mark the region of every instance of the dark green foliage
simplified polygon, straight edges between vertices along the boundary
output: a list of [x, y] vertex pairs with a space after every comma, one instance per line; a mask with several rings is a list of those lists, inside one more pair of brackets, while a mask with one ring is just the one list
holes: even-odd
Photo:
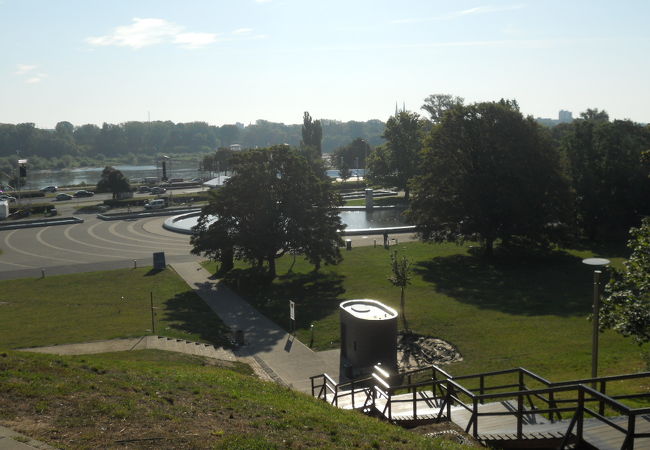
[[614, 271], [614, 276], [606, 288], [606, 294], [601, 311], [601, 329], [611, 328], [625, 336], [631, 336], [639, 344], [647, 343], [650, 339], [650, 217], [645, 217], [640, 228], [631, 228], [630, 233], [631, 237], [627, 245], [632, 251], [630, 258], [623, 263], [625, 269], [621, 271]]
[[97, 192], [112, 192], [112, 199], [116, 199], [119, 193], [130, 192], [131, 188], [128, 180], [122, 173], [122, 172], [110, 166], [106, 166], [102, 172], [101, 178], [97, 184], [96, 188]]
[[314, 121], [308, 112], [304, 112], [302, 130], [302, 139], [300, 145], [301, 151], [306, 158], [311, 161], [319, 161], [322, 154], [322, 128], [320, 120], [316, 120]]
[[572, 199], [569, 180], [564, 173], [560, 156], [554, 149], [547, 133], [530, 118], [523, 118], [515, 102], [503, 101], [455, 107], [447, 112], [439, 125], [433, 128], [427, 139], [423, 155], [422, 174], [413, 181], [414, 196], [409, 215], [418, 227], [424, 239], [437, 241], [475, 238], [481, 241], [490, 254], [495, 241], [499, 239], [506, 244], [522, 240], [528, 244], [545, 244], [558, 241], [562, 230], [571, 224]]
[[[321, 263], [334, 264], [340, 260], [339, 246], [342, 242], [337, 232], [342, 226], [336, 208], [340, 203], [340, 198], [331, 190], [331, 183], [320, 166], [316, 167], [287, 146], [278, 146], [265, 149], [256, 149], [234, 155], [233, 160], [234, 175], [226, 182], [225, 186], [214, 193], [207, 206], [203, 208], [192, 242], [195, 254], [203, 254], [231, 266], [231, 255], [238, 259], [243, 259], [261, 267], [263, 262], [268, 262], [270, 278], [275, 278], [275, 259], [286, 253], [304, 254], [317, 270]], [[216, 221], [210, 222], [209, 216], [217, 217]]]
[[422, 109], [429, 113], [431, 122], [435, 124], [440, 123], [445, 112], [455, 106], [462, 106], [464, 102], [464, 98], [460, 97], [456, 97], [446, 94], [431, 94], [424, 101], [424, 103], [421, 108]]
[[[373, 151], [369, 144], [362, 138], [355, 138], [352, 142], [345, 146], [337, 148], [333, 153], [332, 157], [334, 166], [343, 173], [347, 170], [348, 174], [351, 169], [364, 169], [366, 166], [366, 158]], [[344, 178], [349, 178], [349, 174], [347, 177], [341, 177]]]
[[398, 112], [388, 120], [383, 136], [387, 141], [385, 145], [374, 152], [369, 160], [368, 169], [371, 182], [387, 186], [394, 186], [405, 191], [405, 198], [409, 199], [409, 181], [417, 174], [420, 167], [420, 152], [422, 145], [421, 134], [425, 126], [418, 114], [404, 110]]
[[644, 215], [650, 214], [650, 180], [647, 167], [643, 163], [643, 152], [650, 148], [650, 129], [628, 120], [609, 122], [605, 111], [588, 110], [580, 115], [584, 118], [573, 122], [570, 130], [562, 140], [562, 148], [570, 162], [572, 181], [577, 195], [576, 210], [579, 225], [589, 239], [621, 238], [631, 226], [637, 226]]
[[[79, 166], [92, 166], [107, 158], [136, 163], [150, 163], [161, 154], [180, 156], [199, 153], [209, 153], [220, 147], [226, 148], [232, 144], [240, 144], [244, 148], [266, 147], [278, 144], [300, 145], [302, 124], [288, 125], [261, 120], [246, 126], [242, 124], [215, 126], [204, 122], [174, 123], [170, 121], [130, 122], [119, 124], [104, 124], [100, 127], [93, 124], [75, 126], [69, 122], [59, 122], [55, 130], [39, 129], [33, 123], [11, 124], [0, 124], [0, 171], [10, 174], [16, 167], [16, 149], [28, 156], [31, 169], [69, 168]], [[319, 151], [329, 152], [361, 136], [374, 146], [381, 144], [385, 124], [378, 120], [341, 122], [333, 120], [312, 121], [312, 126], [320, 122], [322, 142], [318, 144]]]

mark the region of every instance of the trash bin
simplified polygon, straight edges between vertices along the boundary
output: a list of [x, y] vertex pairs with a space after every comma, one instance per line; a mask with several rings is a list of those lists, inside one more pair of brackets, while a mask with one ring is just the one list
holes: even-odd
[[351, 249], [352, 251], [352, 241], [350, 239], [346, 239], [345, 244], [346, 242], [346, 250], [350, 251]]

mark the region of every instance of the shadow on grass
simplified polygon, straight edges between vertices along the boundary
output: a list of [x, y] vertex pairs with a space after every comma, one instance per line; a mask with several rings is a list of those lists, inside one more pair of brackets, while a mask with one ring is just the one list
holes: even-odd
[[628, 259], [632, 251], [625, 245], [629, 236], [619, 241], [608, 241], [604, 242], [582, 241], [577, 242], [570, 246], [571, 249], [583, 251], [585, 250], [592, 251], [595, 255], [610, 258], [619, 257]]
[[423, 280], [435, 284], [438, 291], [459, 301], [482, 308], [494, 310], [510, 314], [531, 316], [538, 315], [572, 316], [579, 315], [586, 316], [591, 312], [592, 278], [592, 269], [582, 264], [581, 259], [562, 252], [556, 252], [545, 256], [525, 257], [499, 256], [488, 258], [476, 255], [453, 255], [422, 262], [414, 266], [414, 271], [422, 276]]
[[153, 269], [153, 268], [146, 272], [145, 276], [154, 276], [166, 269]]
[[296, 328], [309, 328], [310, 324], [329, 315], [338, 308], [345, 290], [343, 286], [344, 276], [331, 272], [326, 271], [302, 273], [289, 273], [279, 276], [270, 284], [264, 274], [255, 269], [235, 269], [226, 274], [224, 281], [228, 286], [242, 296], [254, 307], [283, 328], [289, 331], [289, 299], [296, 303]]
[[218, 317], [202, 299], [192, 291], [186, 291], [164, 301], [164, 313], [159, 313], [158, 319], [166, 321], [165, 326], [171, 329], [198, 336], [202, 340], [218, 346], [230, 347], [231, 345], [228, 340], [230, 330]]

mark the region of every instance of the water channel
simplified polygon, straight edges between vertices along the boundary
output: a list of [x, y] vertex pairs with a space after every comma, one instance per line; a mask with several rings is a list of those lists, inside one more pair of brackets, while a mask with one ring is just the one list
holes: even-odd
[[[88, 167], [65, 170], [47, 170], [29, 171], [25, 188], [29, 190], [37, 190], [43, 187], [48, 186], [94, 185], [100, 180], [103, 167]], [[129, 180], [138, 181], [146, 177], [161, 177], [161, 169], [155, 165], [116, 165], [115, 168], [121, 171]], [[179, 161], [172, 164], [168, 170], [168, 178], [181, 178], [185, 180], [208, 175], [199, 171], [197, 162], [187, 161]], [[327, 170], [327, 175], [332, 178], [336, 178], [339, 174], [338, 170]], [[358, 169], [359, 176], [363, 176], [364, 170]], [[353, 170], [353, 176], [349, 179], [354, 180], [357, 172]]]

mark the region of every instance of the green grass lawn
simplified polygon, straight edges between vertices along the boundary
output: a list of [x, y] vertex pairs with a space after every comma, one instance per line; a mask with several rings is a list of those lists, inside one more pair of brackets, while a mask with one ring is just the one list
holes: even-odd
[[157, 315], [156, 320], [156, 334], [167, 336], [207, 342], [218, 345], [225, 345], [225, 326], [201, 299], [170, 269], [155, 272], [148, 268], [140, 268], [59, 276], [50, 276], [40, 279], [19, 279], [0, 282], [0, 348], [15, 348], [90, 341], [152, 334], [150, 298], [152, 292]]
[[[408, 206], [408, 202], [404, 200], [403, 196], [390, 196], [388, 197], [378, 197], [373, 199], [373, 204], [376, 206], [387, 206], [391, 205], [404, 206], [404, 207]], [[345, 201], [345, 206], [364, 206], [366, 203], [365, 198], [359, 198], [357, 199], [350, 199]]]
[[198, 357], [151, 350], [134, 352], [66, 357], [5, 351], [0, 353], [0, 423], [59, 448], [222, 448], [243, 449], [300, 448], [464, 448], [452, 442], [427, 438], [356, 412], [339, 410], [305, 395], [273, 383], [260, 381], [237, 370], [215, 366], [214, 362]]
[[[595, 255], [609, 257], [615, 265], [620, 265], [625, 254], [625, 247], [616, 246], [572, 249], [545, 257], [498, 256], [491, 260], [474, 254], [467, 245], [409, 243], [390, 248], [408, 257], [412, 264], [413, 280], [406, 293], [406, 314], [411, 329], [419, 333], [442, 338], [457, 346], [465, 359], [448, 367], [453, 375], [505, 369], [522, 366], [554, 381], [589, 377], [591, 364], [591, 323], [587, 318], [591, 311], [592, 293], [592, 270], [580, 262], [582, 258]], [[380, 247], [359, 247], [344, 253], [344, 261], [338, 266], [326, 267], [315, 275], [309, 265], [299, 260], [288, 274], [291, 258], [280, 259], [278, 266], [279, 277], [270, 287], [245, 279], [251, 276], [250, 270], [238, 269], [228, 276], [227, 282], [264, 313], [283, 326], [288, 327], [288, 300], [295, 300], [299, 339], [309, 343], [309, 325], [314, 323], [316, 349], [325, 349], [339, 346], [339, 302], [348, 299], [372, 298], [399, 309], [399, 290], [389, 283], [389, 252]], [[618, 374], [645, 370], [640, 348], [627, 339], [608, 331], [600, 335], [600, 375]]]

